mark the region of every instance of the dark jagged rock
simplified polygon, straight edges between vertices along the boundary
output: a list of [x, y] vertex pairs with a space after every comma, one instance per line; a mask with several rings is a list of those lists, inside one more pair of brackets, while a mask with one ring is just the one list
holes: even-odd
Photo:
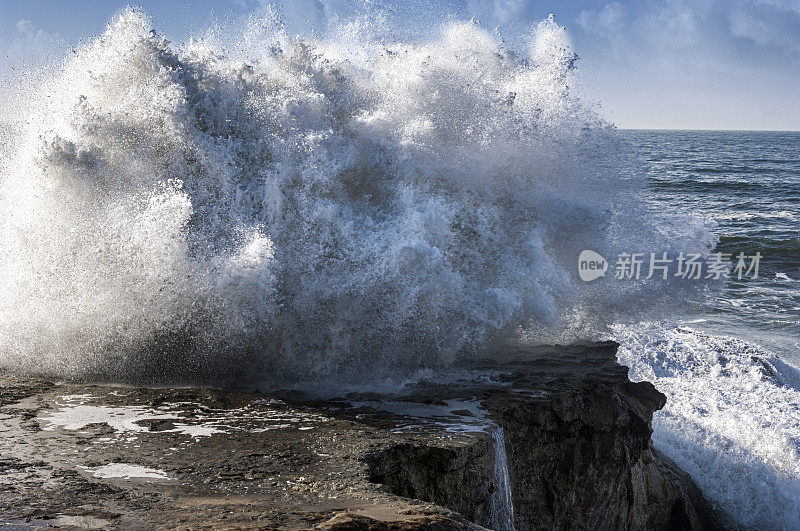
[[666, 398], [648, 382], [634, 383], [628, 380], [627, 369], [616, 363], [616, 343], [601, 343], [593, 345], [511, 351], [503, 364], [511, 384], [506, 389], [489, 392], [484, 402], [491, 415], [505, 430], [508, 449], [512, 490], [515, 504], [515, 522], [518, 529], [550, 528], [645, 529], [703, 528], [708, 526], [707, 515], [697, 510], [701, 503], [699, 491], [689, 477], [663, 456], [653, 451], [650, 441], [652, 414], [665, 405]]
[[428, 444], [398, 443], [369, 453], [364, 457], [368, 465], [370, 481], [386, 485], [393, 493], [403, 497], [431, 501], [458, 512], [470, 521], [489, 525], [492, 497], [495, 487], [492, 476], [494, 460], [491, 438], [483, 437], [473, 437], [469, 444], [446, 447]]
[[632, 383], [615, 360], [616, 344], [603, 343], [583, 346], [508, 349], [490, 361], [475, 360], [472, 371], [458, 373], [450, 384], [421, 382], [403, 396], [353, 395], [334, 400], [311, 400], [296, 393], [280, 393], [284, 400], [256, 393], [197, 388], [159, 389], [50, 383], [0, 376], [0, 523], [90, 527], [251, 527], [281, 529], [472, 529], [501, 526], [510, 509], [503, 501], [505, 479], [495, 471], [498, 425], [504, 435], [516, 529], [583, 528], [649, 529], [702, 528], [710, 524], [704, 502], [689, 476], [650, 446], [652, 412], [664, 405], [664, 397], [648, 383]]

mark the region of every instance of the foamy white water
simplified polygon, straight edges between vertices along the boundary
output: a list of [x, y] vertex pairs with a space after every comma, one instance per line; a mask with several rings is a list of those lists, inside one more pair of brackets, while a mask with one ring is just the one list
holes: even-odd
[[665, 220], [647, 211], [637, 194], [645, 184], [638, 162], [593, 111], [572, 95], [574, 57], [563, 29], [550, 20], [535, 26], [526, 57], [519, 57], [474, 23], [446, 23], [438, 35], [415, 42], [372, 41], [376, 21], [367, 19], [332, 29], [326, 37], [289, 39], [268, 10], [237, 35], [213, 33], [180, 47], [155, 34], [143, 14], [128, 10], [101, 37], [76, 51], [41, 89], [2, 166], [0, 254], [0, 366], [23, 372], [145, 380], [276, 381], [281, 378], [357, 378], [366, 370], [391, 375], [449, 364], [457, 357], [517, 334], [519, 327], [539, 327], [541, 335], [566, 323], [580, 336], [594, 324], [644, 309], [641, 294], [674, 289], [660, 283], [582, 283], [574, 273], [578, 253], [586, 247], [610, 255], [636, 247], [706, 250], [711, 236], [688, 218]]
[[654, 415], [654, 445], [672, 458], [690, 474], [708, 497], [745, 527], [796, 529], [800, 520], [800, 372], [756, 346], [734, 338], [713, 336], [687, 328], [672, 329], [643, 323], [632, 327], [616, 327], [616, 338], [622, 345], [618, 355], [621, 363], [630, 367], [632, 380], [649, 380], [668, 397], [665, 408]]
[[122, 463], [109, 463], [109, 464], [91, 468], [85, 468], [96, 478], [147, 479], [172, 480], [165, 471], [159, 470], [137, 465]]

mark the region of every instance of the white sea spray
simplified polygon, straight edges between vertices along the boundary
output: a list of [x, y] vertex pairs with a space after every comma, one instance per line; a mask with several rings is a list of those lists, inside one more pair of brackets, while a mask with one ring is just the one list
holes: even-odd
[[146, 381], [276, 382], [338, 379], [362, 382], [366, 370], [374, 380], [443, 365], [524, 332], [538, 340], [585, 335], [594, 326], [648, 309], [661, 293], [673, 293], [679, 282], [582, 283], [576, 276], [576, 256], [587, 247], [607, 256], [638, 249], [706, 250], [712, 237], [690, 218], [669, 218], [649, 211], [639, 195], [645, 183], [639, 162], [602, 119], [572, 94], [574, 56], [564, 30], [549, 19], [534, 27], [526, 57], [505, 49], [498, 38], [470, 22], [447, 22], [437, 35], [408, 42], [374, 40], [370, 18], [340, 25], [323, 36], [288, 38], [273, 15], [252, 19], [238, 37], [213, 33], [176, 47], [152, 30], [146, 15], [127, 9], [98, 39], [78, 48], [44, 86], [31, 94], [35, 101], [0, 168], [0, 367], [28, 373]]
[[692, 476], [708, 498], [745, 528], [762, 527], [777, 529], [794, 529], [800, 519], [800, 373], [767, 352], [750, 343], [729, 337], [709, 335], [689, 328], [670, 328], [645, 322], [632, 326], [617, 326], [615, 337], [622, 345], [619, 351], [620, 362], [631, 367], [631, 379], [650, 381], [667, 396], [666, 406], [653, 417], [653, 439], [655, 447], [673, 459]]

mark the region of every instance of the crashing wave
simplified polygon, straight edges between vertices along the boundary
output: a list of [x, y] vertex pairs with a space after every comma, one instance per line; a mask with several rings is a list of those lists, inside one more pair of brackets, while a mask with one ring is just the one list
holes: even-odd
[[655, 446], [673, 459], [694, 478], [707, 496], [736, 521], [735, 527], [765, 527], [777, 529], [794, 529], [800, 519], [800, 372], [757, 346], [735, 338], [711, 335], [688, 328], [670, 328], [644, 323], [633, 326], [615, 326], [615, 337], [622, 345], [618, 353], [620, 362], [631, 367], [631, 379], [650, 381], [668, 397], [665, 408], [655, 414], [653, 440]]
[[645, 182], [639, 161], [609, 127], [572, 93], [574, 58], [564, 31], [550, 19], [537, 25], [526, 57], [518, 56], [473, 23], [449, 23], [430, 41], [381, 44], [348, 38], [287, 38], [274, 20], [243, 29], [242, 46], [226, 55], [210, 36], [176, 48], [155, 32], [143, 14], [128, 9], [97, 40], [77, 49], [40, 93], [2, 166], [0, 237], [0, 368], [73, 377], [241, 382], [244, 377], [265, 381], [324, 378], [333, 374], [355, 380], [369, 370], [375, 379], [442, 365], [530, 329], [541, 339], [568, 323], [573, 336], [650, 306], [657, 294], [677, 289], [674, 282], [582, 283], [576, 276], [577, 255], [586, 248], [611, 256], [621, 251], [681, 249], [706, 252], [711, 238], [705, 228], [687, 219], [669, 219], [649, 212], [640, 196]]

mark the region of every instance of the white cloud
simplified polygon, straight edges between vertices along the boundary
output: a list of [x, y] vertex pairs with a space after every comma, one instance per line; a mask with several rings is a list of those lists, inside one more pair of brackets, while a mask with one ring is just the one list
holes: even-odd
[[16, 35], [8, 47], [8, 52], [12, 55], [23, 53], [35, 47], [37, 42], [46, 39], [46, 34], [41, 30], [37, 30], [32, 22], [26, 19], [19, 19], [16, 24]]
[[33, 24], [30, 20], [24, 19], [20, 19], [16, 24], [17, 32], [19, 35], [23, 35], [27, 38], [31, 38], [35, 37], [36, 32], [35, 28]]
[[502, 24], [517, 17], [522, 13], [527, 6], [527, 0], [493, 0], [493, 14]]
[[467, 0], [467, 11], [473, 16], [483, 20], [491, 20], [493, 19], [502, 24], [521, 18], [525, 18], [530, 7], [530, 0]]
[[645, 16], [641, 29], [658, 46], [673, 48], [695, 47], [701, 35], [699, 29], [703, 24], [698, 20], [704, 7], [703, 2], [680, 0], [669, 0], [661, 4], [652, 12]]
[[5, 50], [8, 61], [12, 63], [22, 61], [28, 61], [32, 59], [38, 59], [48, 51], [52, 49], [57, 43], [61, 44], [61, 39], [57, 36], [49, 33], [37, 28], [30, 20], [24, 19], [19, 19], [16, 24], [16, 34]]
[[759, 45], [775, 46], [793, 53], [800, 53], [800, 1], [784, 0], [755, 0], [746, 2], [738, 2], [730, 12], [729, 19], [731, 33], [736, 37], [748, 39]]
[[626, 15], [625, 9], [619, 2], [611, 2], [603, 7], [599, 12], [594, 10], [584, 10], [579, 13], [576, 21], [586, 32], [608, 37], [614, 34], [621, 32], [624, 28]]
[[754, 0], [754, 4], [759, 4], [766, 5], [782, 9], [791, 10], [800, 13], [800, 0]]

